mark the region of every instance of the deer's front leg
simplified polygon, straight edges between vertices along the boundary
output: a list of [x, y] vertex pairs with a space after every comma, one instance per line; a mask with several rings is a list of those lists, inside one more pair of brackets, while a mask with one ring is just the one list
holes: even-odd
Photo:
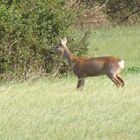
[[85, 82], [85, 78], [78, 78], [77, 89], [82, 89], [83, 87]]

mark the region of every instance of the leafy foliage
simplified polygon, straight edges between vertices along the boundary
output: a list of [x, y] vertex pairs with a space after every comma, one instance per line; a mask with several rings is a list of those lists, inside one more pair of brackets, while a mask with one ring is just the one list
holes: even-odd
[[[38, 71], [50, 73], [54, 69], [61, 63], [63, 66], [63, 70], [66, 69], [64, 62], [58, 62], [59, 58], [54, 56], [51, 52], [54, 45], [58, 41], [58, 37], [62, 36], [67, 35], [70, 40], [73, 40], [72, 44], [69, 44], [72, 49], [72, 45], [77, 46], [85, 36], [84, 34], [80, 35], [79, 38], [74, 38], [73, 36], [75, 33], [72, 34], [70, 28], [77, 15], [75, 9], [71, 10], [66, 7], [66, 2], [63, 0], [40, 0], [36, 1], [32, 0], [2, 0], [0, 3], [0, 74], [7, 74], [11, 73], [12, 77], [14, 75], [21, 77], [25, 77], [26, 79], [28, 73], [30, 73]], [[87, 52], [86, 43], [86, 39], [81, 46], [76, 49], [77, 53], [85, 54]], [[84, 49], [81, 51], [81, 47]]]

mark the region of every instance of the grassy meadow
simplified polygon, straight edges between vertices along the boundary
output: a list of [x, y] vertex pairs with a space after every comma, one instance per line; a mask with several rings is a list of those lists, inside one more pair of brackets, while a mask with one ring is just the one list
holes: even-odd
[[94, 56], [113, 55], [121, 57], [125, 60], [126, 67], [122, 74], [122, 76], [126, 83], [125, 88], [116, 88], [114, 84], [110, 80], [105, 77], [87, 78], [83, 91], [78, 91], [75, 89], [77, 81], [76, 77], [72, 75], [66, 77], [53, 79], [54, 78], [43, 78], [36, 81], [29, 80], [21, 83], [13, 81], [0, 84], [0, 140], [125, 140], [140, 140], [140, 63], [140, 27], [127, 27], [105, 28], [93, 30], [91, 37], [89, 40], [89, 56]]

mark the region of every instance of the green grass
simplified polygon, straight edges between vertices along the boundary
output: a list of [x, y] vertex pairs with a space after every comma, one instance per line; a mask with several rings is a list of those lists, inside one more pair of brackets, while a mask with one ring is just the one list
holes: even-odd
[[0, 107], [0, 140], [14, 140], [18, 139], [23, 140], [29, 139], [38, 140], [85, 140], [85, 139], [90, 140], [95, 139], [106, 140], [139, 140], [140, 136], [140, 92], [140, 75], [129, 75], [125, 77], [126, 84], [125, 88], [121, 89], [116, 88], [113, 84], [109, 79], [103, 77], [97, 78], [91, 78], [87, 79], [85, 87], [83, 91], [76, 91], [75, 89], [76, 79], [71, 77], [64, 78], [55, 80], [40, 80], [34, 83], [30, 82], [26, 82], [21, 84], [11, 84], [1, 86], [0, 91], [0, 100], [1, 98]]
[[[116, 88], [114, 84], [110, 80], [105, 77], [91, 78], [87, 78], [83, 92], [75, 89], [77, 80], [75, 76], [70, 76], [57, 79], [46, 78], [35, 81], [30, 80], [22, 83], [13, 82], [1, 83], [0, 88], [0, 140], [125, 140], [140, 140], [140, 73], [132, 69], [135, 72], [131, 75], [127, 69], [125, 74], [122, 76], [126, 83], [125, 88]], [[125, 60], [127, 68], [134, 66], [139, 68], [140, 48], [139, 46], [140, 42], [139, 38], [140, 32], [138, 27], [129, 27], [121, 28], [108, 29], [100, 29], [93, 31], [93, 35], [90, 40], [89, 50], [89, 56], [113, 55], [120, 56]], [[97, 52], [93, 49], [97, 47], [101, 48]]]

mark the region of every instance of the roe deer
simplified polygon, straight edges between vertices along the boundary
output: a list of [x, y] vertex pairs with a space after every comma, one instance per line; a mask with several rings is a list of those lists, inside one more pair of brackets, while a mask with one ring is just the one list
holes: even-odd
[[92, 58], [84, 57], [80, 56], [80, 57], [73, 55], [69, 49], [66, 44], [67, 44], [67, 38], [65, 37], [64, 39], [60, 39], [60, 43], [58, 44], [54, 50], [56, 53], [60, 53], [62, 54], [64, 58], [66, 58], [69, 64], [72, 68], [73, 71], [78, 78], [77, 89], [82, 88], [84, 84], [85, 80], [86, 77], [91, 76], [96, 76], [105, 75], [109, 78], [115, 83], [117, 87], [121, 86], [123, 87], [125, 83], [124, 83], [123, 79], [119, 76], [120, 71], [124, 68], [124, 61], [120, 59], [113, 56], [97, 57]]

